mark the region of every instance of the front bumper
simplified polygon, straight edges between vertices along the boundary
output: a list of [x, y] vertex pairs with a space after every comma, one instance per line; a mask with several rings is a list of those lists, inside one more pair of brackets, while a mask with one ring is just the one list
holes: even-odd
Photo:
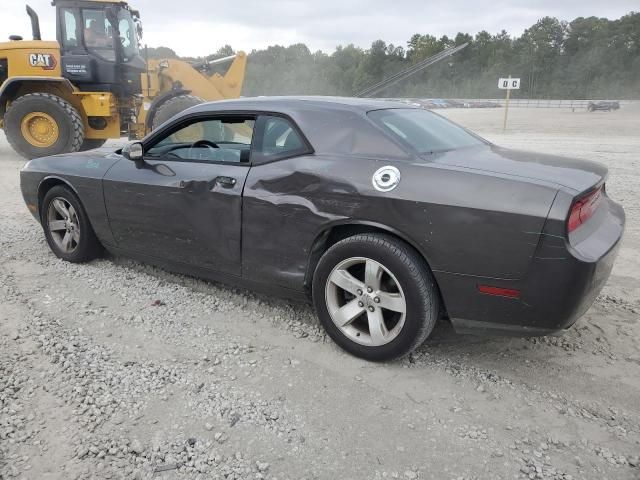
[[20, 184], [22, 196], [29, 211], [38, 222], [40, 222], [38, 199], [38, 186], [41, 179], [42, 175], [38, 173], [32, 172], [27, 169], [28, 163], [20, 172]]

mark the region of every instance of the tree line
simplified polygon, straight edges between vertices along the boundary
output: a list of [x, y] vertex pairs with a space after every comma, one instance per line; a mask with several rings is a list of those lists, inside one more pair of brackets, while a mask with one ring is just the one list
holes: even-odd
[[[503, 31], [494, 35], [482, 30], [474, 36], [459, 32], [454, 38], [415, 33], [407, 42], [406, 46], [397, 46], [377, 39], [368, 50], [353, 45], [339, 46], [331, 53], [313, 52], [301, 42], [287, 47], [278, 45], [250, 52], [243, 95], [353, 95], [369, 86], [446, 48], [467, 43], [468, 47], [418, 74], [377, 94], [386, 97], [467, 98], [495, 98], [502, 95], [497, 89], [497, 78], [510, 75], [521, 78], [521, 88], [513, 97], [582, 99], [591, 98], [622, 99], [640, 99], [640, 13], [632, 12], [616, 20], [593, 17], [580, 17], [568, 22], [545, 16], [516, 38]], [[167, 47], [149, 48], [150, 58], [177, 58], [175, 52]], [[213, 54], [213, 59], [235, 53], [233, 47], [226, 45]]]

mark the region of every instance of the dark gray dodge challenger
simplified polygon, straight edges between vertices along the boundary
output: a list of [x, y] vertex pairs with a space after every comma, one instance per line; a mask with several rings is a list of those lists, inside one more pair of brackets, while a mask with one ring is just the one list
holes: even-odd
[[179, 272], [293, 298], [311, 298], [322, 324], [334, 341], [347, 351], [369, 360], [387, 360], [411, 352], [429, 336], [439, 315], [448, 317], [457, 331], [540, 336], [569, 327], [588, 309], [610, 274], [624, 230], [625, 212], [605, 194], [606, 168], [595, 163], [500, 148], [433, 113], [399, 103], [336, 98], [247, 98], [200, 105], [179, 114], [140, 142], [129, 143], [122, 151], [70, 154], [31, 160], [21, 171], [22, 193], [29, 209], [40, 222], [54, 255], [71, 262], [89, 261], [105, 249]]

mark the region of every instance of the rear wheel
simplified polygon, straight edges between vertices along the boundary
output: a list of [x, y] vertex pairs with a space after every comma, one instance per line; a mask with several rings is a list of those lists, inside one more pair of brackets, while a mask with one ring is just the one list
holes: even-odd
[[191, 107], [204, 103], [202, 98], [191, 95], [180, 95], [168, 100], [159, 107], [153, 119], [152, 126], [152, 130], [154, 130], [161, 125], [174, 116]]
[[332, 246], [322, 257], [314, 274], [313, 285], [313, 301], [320, 320], [327, 332], [337, 344], [347, 351], [359, 357], [374, 361], [385, 361], [406, 355], [423, 343], [434, 327], [439, 312], [439, 298], [433, 277], [426, 263], [418, 253], [405, 243], [389, 235], [377, 234], [362, 234], [345, 239]]
[[87, 151], [99, 148], [103, 146], [106, 142], [108, 140], [104, 139], [85, 139], [80, 148], [79, 151]]
[[16, 152], [29, 159], [38, 157], [78, 151], [82, 146], [85, 134], [82, 119], [75, 107], [65, 100], [55, 95], [44, 93], [31, 93], [23, 96], [12, 102], [4, 117], [5, 129], [7, 139]]
[[43, 199], [41, 211], [41, 221], [47, 241], [52, 251], [57, 257], [73, 263], [80, 263], [94, 259], [100, 254], [102, 247], [94, 232], [87, 215], [77, 196], [67, 187], [59, 185], [50, 189]]

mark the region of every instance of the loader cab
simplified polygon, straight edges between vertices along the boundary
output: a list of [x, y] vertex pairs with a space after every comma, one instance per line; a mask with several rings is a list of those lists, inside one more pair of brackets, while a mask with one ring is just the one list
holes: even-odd
[[146, 65], [139, 52], [139, 39], [141, 29], [137, 12], [130, 9], [126, 3], [115, 1], [69, 0], [54, 0], [53, 4], [56, 8], [57, 28], [57, 39], [61, 49], [61, 64], [62, 75], [83, 91], [109, 91], [120, 97], [125, 97], [141, 93], [140, 74], [146, 70]]

